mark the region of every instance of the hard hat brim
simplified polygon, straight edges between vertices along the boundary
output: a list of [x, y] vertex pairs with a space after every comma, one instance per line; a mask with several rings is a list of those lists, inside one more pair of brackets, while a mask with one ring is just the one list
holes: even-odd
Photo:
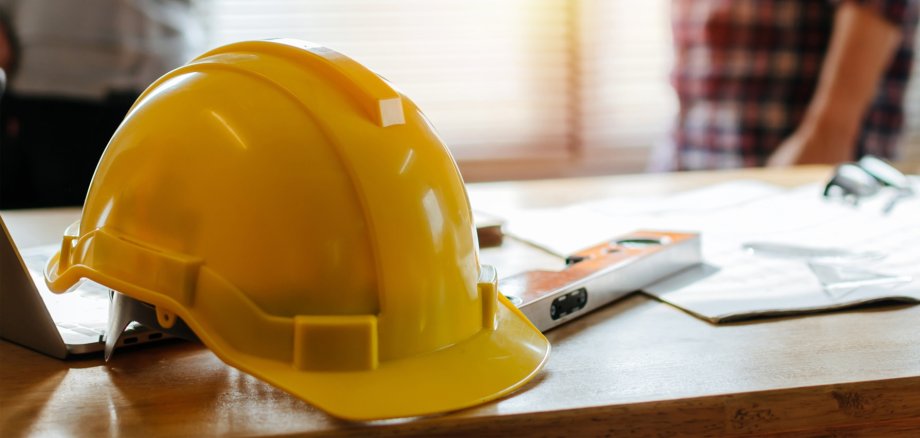
[[381, 362], [378, 368], [370, 371], [340, 372], [322, 372], [300, 371], [288, 365], [249, 355], [227, 352], [221, 357], [227, 362], [307, 401], [334, 416], [348, 420], [361, 421], [421, 416], [463, 409], [505, 396], [523, 386], [539, 372], [549, 357], [550, 344], [522, 313], [504, 298], [500, 296], [495, 329], [481, 331], [467, 340], [427, 354], [403, 359]]
[[374, 370], [339, 372], [298, 370], [290, 362], [274, 360], [242, 352], [204, 328], [196, 313], [173, 302], [160, 302], [162, 297], [84, 265], [70, 266], [62, 272], [59, 268], [60, 252], [50, 259], [45, 272], [48, 287], [55, 291], [63, 291], [85, 278], [104, 284], [143, 301], [172, 308], [213, 352], [226, 363], [265, 381], [302, 399], [336, 417], [356, 421], [364, 421], [421, 416], [463, 409], [505, 396], [523, 386], [541, 370], [550, 355], [550, 343], [536, 327], [511, 303], [499, 293], [494, 328], [481, 330], [466, 340], [426, 354], [395, 360], [381, 361]]

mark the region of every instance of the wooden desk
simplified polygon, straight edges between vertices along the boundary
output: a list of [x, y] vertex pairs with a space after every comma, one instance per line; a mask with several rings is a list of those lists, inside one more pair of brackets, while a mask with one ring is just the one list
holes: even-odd
[[[798, 434], [869, 434], [916, 436], [920, 427], [920, 306], [875, 309], [720, 326], [711, 325], [645, 296], [636, 295], [547, 333], [555, 349], [547, 366], [538, 378], [513, 395], [493, 403], [437, 417], [355, 425], [330, 418], [309, 405], [228, 366], [200, 346], [182, 342], [118, 352], [108, 365], [99, 358], [62, 362], [0, 341], [0, 434], [127, 435], [366, 435], [575, 436], [602, 435], [731, 435], [791, 432]], [[791, 185], [825, 179], [828, 168], [802, 168], [787, 172], [759, 171], [673, 175], [656, 175], [474, 185], [473, 196], [500, 196], [523, 205], [556, 205], [605, 195], [670, 192], [739, 177], [754, 178]], [[511, 240], [500, 248], [483, 250], [484, 261], [513, 269], [524, 259], [534, 265], [554, 265], [560, 262]], [[43, 242], [33, 230], [33, 243]]]

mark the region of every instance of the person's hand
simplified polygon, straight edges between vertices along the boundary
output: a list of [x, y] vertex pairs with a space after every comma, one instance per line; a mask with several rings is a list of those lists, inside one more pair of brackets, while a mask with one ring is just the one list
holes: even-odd
[[766, 164], [771, 167], [785, 167], [803, 164], [836, 164], [852, 160], [853, 148], [855, 141], [856, 126], [840, 126], [834, 127], [832, 123], [804, 121], [795, 132], [780, 144], [776, 150], [769, 158]]

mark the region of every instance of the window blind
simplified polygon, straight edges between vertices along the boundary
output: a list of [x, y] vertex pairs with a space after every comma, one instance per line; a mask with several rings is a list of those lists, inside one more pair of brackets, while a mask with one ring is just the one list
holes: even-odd
[[280, 37], [297, 38], [323, 44], [352, 57], [388, 79], [419, 105], [459, 160], [565, 155], [571, 128], [568, 122], [571, 100], [567, 90], [570, 73], [567, 60], [570, 50], [568, 6], [566, 0], [446, 0], [434, 2], [419, 0], [396, 0], [384, 2], [369, 0], [265, 0], [215, 0], [210, 11], [212, 46], [239, 40]]
[[677, 109], [677, 100], [668, 80], [673, 57], [670, 26], [670, 0], [649, 0], [639, 3], [628, 0], [581, 0], [579, 11], [579, 43], [578, 62], [581, 66], [577, 84], [579, 114], [576, 129], [583, 155], [612, 157], [613, 162], [608, 165], [616, 170], [632, 171], [645, 169], [651, 146], [667, 140], [667, 135]]

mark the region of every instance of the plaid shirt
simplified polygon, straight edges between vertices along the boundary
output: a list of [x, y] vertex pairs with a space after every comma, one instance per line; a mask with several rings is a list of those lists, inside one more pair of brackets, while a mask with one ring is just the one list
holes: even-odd
[[[680, 110], [672, 138], [671, 168], [682, 170], [761, 166], [782, 141], [794, 131], [802, 119], [815, 88], [832, 30], [836, 1], [830, 0], [673, 0], [672, 16], [676, 58], [672, 81], [680, 102]], [[893, 158], [904, 118], [903, 101], [913, 59], [913, 38], [918, 16], [918, 0], [860, 0], [864, 5], [903, 29], [904, 37], [880, 84], [867, 112], [857, 142], [858, 156], [868, 153]]]

